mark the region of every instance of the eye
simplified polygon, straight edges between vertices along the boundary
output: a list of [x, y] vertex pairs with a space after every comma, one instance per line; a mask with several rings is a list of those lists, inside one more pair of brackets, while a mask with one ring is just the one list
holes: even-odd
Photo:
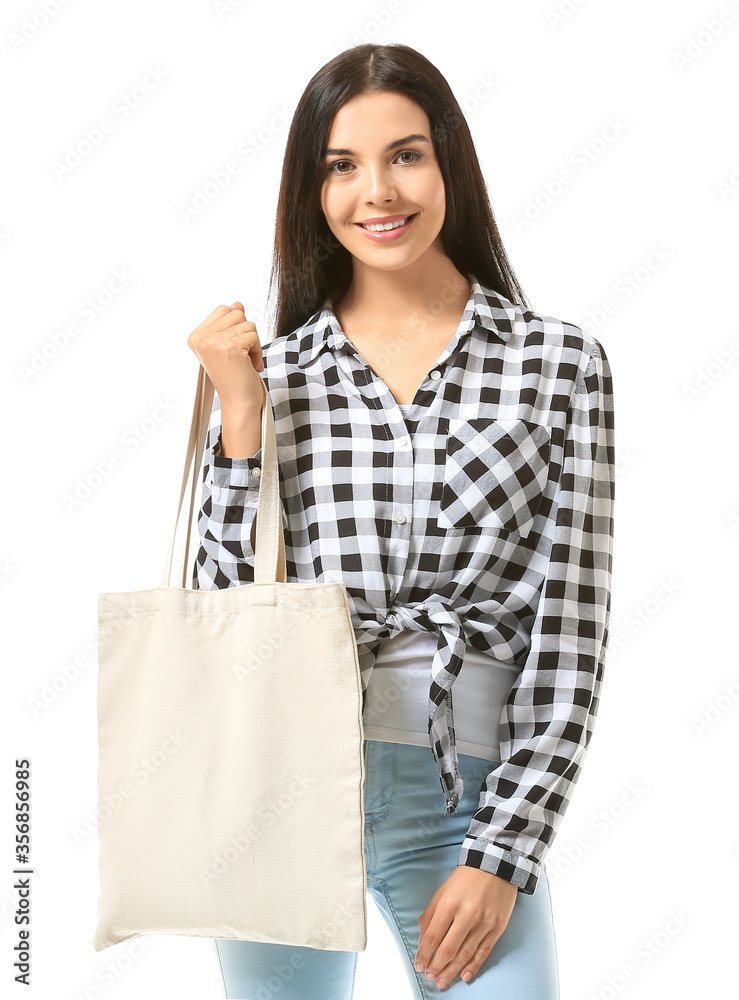
[[[410, 155], [414, 159], [403, 161], [403, 165], [409, 165], [418, 161], [423, 158], [423, 154], [419, 150], [408, 149], [400, 151], [397, 155], [396, 160], [403, 156]], [[340, 175], [345, 175], [352, 171], [335, 169], [343, 164], [347, 164], [351, 167], [351, 162], [347, 160], [338, 160], [329, 165], [329, 172], [333, 172]]]
[[336, 167], [350, 162], [346, 160], [340, 160], [336, 161], [329, 166], [329, 171], [332, 172], [342, 174], [349, 171], [337, 170]]

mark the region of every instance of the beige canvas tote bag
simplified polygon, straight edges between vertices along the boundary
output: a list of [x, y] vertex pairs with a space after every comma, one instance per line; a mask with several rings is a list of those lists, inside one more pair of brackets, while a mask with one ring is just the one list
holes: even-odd
[[[98, 823], [100, 880], [98, 921], [93, 940], [95, 951], [142, 934], [173, 934], [274, 943], [343, 951], [366, 949], [366, 871], [364, 849], [364, 769], [361, 678], [345, 583], [287, 583], [275, 429], [271, 401], [265, 386], [261, 441], [263, 459], [257, 515], [254, 582], [217, 591], [186, 589], [188, 554], [201, 462], [214, 393], [211, 380], [201, 365], [174, 532], [161, 585], [153, 590], [98, 594]], [[177, 586], [170, 586], [172, 560], [189, 470], [191, 474], [190, 512]]]

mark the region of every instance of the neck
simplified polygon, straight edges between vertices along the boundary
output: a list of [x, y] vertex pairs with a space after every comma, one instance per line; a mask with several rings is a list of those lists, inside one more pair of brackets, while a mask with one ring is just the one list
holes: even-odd
[[355, 260], [352, 280], [346, 292], [333, 306], [341, 327], [346, 331], [345, 324], [360, 328], [371, 326], [374, 331], [397, 331], [399, 324], [421, 329], [445, 323], [449, 317], [459, 316], [470, 295], [471, 287], [469, 280], [457, 270], [448, 258], [441, 258], [431, 267], [421, 266], [419, 261], [413, 267], [392, 271], [386, 271], [361, 265]]

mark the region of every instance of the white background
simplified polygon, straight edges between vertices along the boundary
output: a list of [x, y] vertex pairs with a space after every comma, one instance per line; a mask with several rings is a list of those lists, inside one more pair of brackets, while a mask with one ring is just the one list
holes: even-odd
[[[0, 243], [4, 460], [0, 544], [4, 681], [0, 813], [0, 991], [7, 997], [218, 998], [222, 993], [210, 940], [147, 935], [144, 952], [127, 941], [97, 954], [91, 945], [97, 910], [95, 633], [97, 592], [158, 587], [169, 542], [198, 372], [186, 337], [218, 304], [242, 300], [264, 343], [271, 339], [265, 311], [278, 186], [289, 119], [309, 78], [340, 50], [363, 41], [405, 42], [426, 55], [444, 74], [467, 115], [506, 250], [534, 310], [581, 324], [601, 340], [613, 368], [618, 459], [611, 645], [597, 726], [579, 786], [546, 861], [553, 895], [563, 1000], [726, 997], [733, 981], [739, 841], [735, 800], [739, 674], [735, 644], [739, 502], [736, 431], [739, 340], [736, 305], [739, 142], [736, 127], [739, 7], [735, 2], [512, 2], [242, 3], [48, 1], [4, 4], [0, 18], [3, 156]], [[33, 761], [33, 986], [13, 983], [13, 759], [25, 756]], [[369, 946], [359, 957], [355, 998], [412, 997], [391, 933], [370, 903]], [[161, 399], [173, 407], [109, 475], [70, 509], [67, 500], [134, 428], [156, 411]], [[201, 210], [185, 216], [196, 195], [251, 136], [259, 151]], [[116, 126], [80, 163], [60, 176], [55, 168], [105, 116]], [[146, 94], [125, 119], [112, 111], [125, 94]], [[163, 75], [151, 90], [139, 90], [153, 66]], [[129, 276], [120, 292], [106, 291], [116, 271]], [[89, 323], [78, 310], [90, 296], [98, 305]], [[562, 170], [569, 170], [573, 183], [555, 190]], [[99, 978], [105, 967], [115, 970], [114, 986]], [[78, 328], [65, 344], [63, 330], [71, 320]]]

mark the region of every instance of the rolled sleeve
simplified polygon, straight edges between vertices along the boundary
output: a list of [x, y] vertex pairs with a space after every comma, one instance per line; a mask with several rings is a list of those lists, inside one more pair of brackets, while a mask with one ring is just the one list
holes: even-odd
[[[254, 581], [255, 552], [251, 542], [252, 527], [257, 514], [262, 464], [262, 451], [261, 446], [254, 455], [246, 458], [231, 458], [222, 456], [221, 437], [221, 414], [219, 396], [215, 394], [205, 444], [202, 477], [202, 500], [198, 520], [200, 545], [193, 569], [192, 584], [194, 589], [222, 589]], [[287, 527], [287, 518], [283, 503], [282, 508], [283, 529]]]
[[592, 733], [601, 691], [610, 621], [615, 482], [615, 448], [612, 378], [609, 363], [601, 344], [595, 340], [570, 400], [556, 507], [546, 574], [539, 592], [528, 657], [510, 692], [500, 723], [500, 764], [485, 778], [478, 803], [457, 863], [491, 872], [518, 886], [520, 892], [533, 893], [545, 858], [572, 796]]
[[217, 439], [212, 449], [209, 449], [209, 470], [211, 474], [211, 486], [228, 489], [245, 489], [250, 490], [258, 497], [261, 472], [262, 452], [261, 446], [254, 456], [241, 459], [222, 457], [221, 430], [219, 425]]

